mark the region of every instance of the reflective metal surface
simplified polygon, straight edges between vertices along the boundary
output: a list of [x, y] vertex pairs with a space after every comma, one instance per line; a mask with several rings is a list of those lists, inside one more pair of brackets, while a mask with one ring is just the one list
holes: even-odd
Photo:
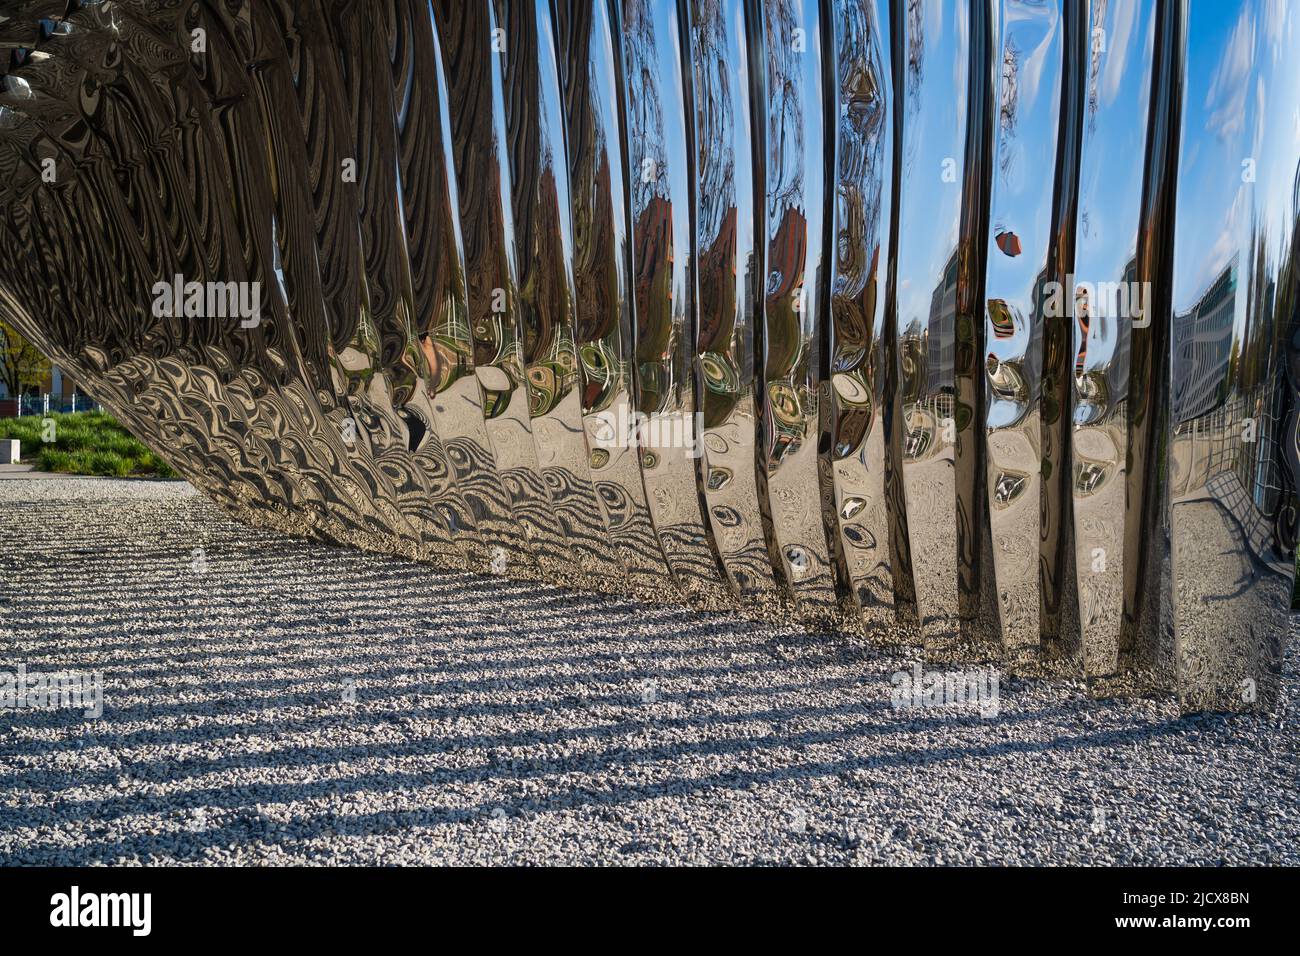
[[1120, 672], [1126, 555], [1126, 504], [1130, 451], [1131, 368], [1136, 320], [1139, 336], [1150, 315], [1120, 314], [1117, 285], [1138, 282], [1145, 165], [1133, 160], [1146, 154], [1153, 114], [1150, 106], [1155, 38], [1156, 2], [1114, 4], [1093, 0], [1088, 9], [1086, 84], [1073, 282], [1062, 290], [1067, 297], [1062, 304], [1072, 306], [1072, 370], [1075, 398], [1072, 426], [1072, 488], [1076, 570], [1085, 672], [1091, 682]]
[[764, 278], [757, 359], [762, 388], [759, 410], [760, 494], [766, 493], [776, 568], [803, 615], [816, 619], [832, 619], [837, 606], [836, 585], [828, 542], [822, 483], [828, 472], [819, 443], [822, 405], [826, 398], [825, 347], [822, 334], [827, 312], [828, 145], [824, 87], [827, 77], [821, 3], [817, 0], [763, 0], [747, 24], [750, 40], [750, 88], [757, 115], [756, 171], [765, 185], [765, 200], [756, 219]]
[[586, 585], [615, 590], [626, 584], [609, 540], [604, 511], [599, 505], [592, 477], [583, 423], [578, 355], [574, 339], [575, 296], [569, 172], [557, 43], [548, 2], [508, 4], [495, 0], [496, 19], [505, 34], [506, 119], [511, 169], [518, 297], [533, 430], [540, 467], [562, 535], [578, 558]]
[[740, 0], [691, 0], [690, 15], [695, 106], [697, 298], [696, 372], [702, 387], [699, 398], [704, 488], [710, 529], [731, 586], [745, 603], [775, 604], [776, 586], [758, 491], [757, 460], [756, 304], [762, 285], [754, 217], [761, 206], [763, 184], [754, 177], [754, 126], [749, 95], [745, 4]]
[[927, 655], [942, 660], [1000, 657], [1010, 668], [1085, 674], [1093, 694], [1174, 691], [1185, 711], [1275, 707], [1294, 571], [1300, 438], [1300, 12], [1267, 0], [1188, 4], [1150, 0], [471, 0], [113, 0], [25, 3], [0, 12], [0, 314], [17, 327], [190, 481], [246, 522], [433, 564], [766, 613], [792, 608], [809, 623], [860, 626], [879, 639], [909, 639], [915, 613]]
[[1168, 394], [1173, 229], [1185, 44], [1183, 38], [1184, 10], [1180, 4], [1157, 4], [1148, 131], [1135, 278], [1151, 293], [1141, 323], [1131, 316], [1131, 346], [1125, 512], [1124, 615], [1119, 644], [1120, 672], [1116, 680], [1090, 679], [1094, 693], [1106, 693], [1113, 683], [1122, 691], [1144, 686], [1167, 687], [1174, 684], [1172, 591], [1170, 573], [1168, 434]]
[[1300, 120], [1300, 10], [1290, 5], [1248, 0], [1226, 5], [1192, 4], [1187, 14], [1183, 115], [1175, 223], [1172, 298], [1169, 469], [1177, 691], [1184, 710], [1236, 710], [1276, 704], [1294, 567], [1297, 443], [1296, 373], [1300, 356], [1300, 258]]
[[[460, 223], [463, 242], [469, 330], [473, 344], [474, 370], [482, 395], [484, 417], [496, 467], [522, 537], [549, 579], [564, 580], [574, 559], [558, 529], [546, 484], [541, 475], [533, 435], [530, 390], [516, 271], [518, 253], [513, 215], [503, 69], [504, 56], [493, 47], [509, 47], [508, 36], [501, 34], [491, 0], [443, 1], [432, 4], [443, 44], [455, 173], [458, 182]], [[385, 4], [361, 4], [359, 8], [380, 12]]]
[[985, 341], [988, 489], [993, 557], [1004, 650], [1014, 662], [1037, 659], [1041, 645], [1039, 543], [1044, 533], [1043, 484], [1051, 465], [1043, 435], [1044, 335], [1048, 319], [1043, 310], [1052, 230], [1053, 180], [1044, 171], [1057, 155], [1062, 64], [1062, 19], [1058, 1], [1004, 0], [998, 6], [995, 51], [999, 71], [997, 87], [997, 130], [987, 256]]
[[952, 9], [929, 0], [908, 5], [895, 42], [895, 75], [902, 91], [899, 209], [895, 265], [899, 445], [909, 560], [925, 647], [931, 659], [993, 656], [998, 639], [986, 488], [984, 294], [991, 158], [994, 145], [993, 9], [988, 0], [971, 0]]
[[701, 452], [696, 424], [697, 369], [694, 362], [697, 319], [691, 177], [693, 156], [687, 146], [694, 117], [688, 101], [691, 65], [682, 44], [688, 39], [676, 4], [643, 0], [624, 0], [622, 38], [628, 144], [635, 321], [636, 428], [647, 501], [665, 558], [675, 578], [687, 592], [710, 590], [721, 583], [719, 559], [706, 529], [697, 463]]
[[866, 626], [874, 628], [894, 623], [894, 564], [888, 504], [890, 460], [886, 418], [891, 404], [892, 371], [886, 364], [890, 327], [886, 298], [894, 191], [893, 80], [890, 70], [891, 25], [888, 3], [840, 0], [832, 5], [835, 123], [831, 132], [834, 137], [833, 243], [829, 255], [831, 293], [828, 316], [830, 389], [826, 398], [826, 429], [830, 449], [833, 521], [832, 547]]
[[582, 385], [582, 406], [592, 474], [611, 536], [633, 587], [645, 594], [674, 588], [662, 548], [652, 522], [641, 473], [640, 432], [626, 423], [635, 421], [634, 376], [635, 325], [629, 239], [625, 146], [620, 108], [620, 80], [613, 51], [618, 35], [606, 0], [586, 4], [554, 5], [556, 33], [564, 57], [561, 65], [568, 138], [577, 302], [575, 333]]

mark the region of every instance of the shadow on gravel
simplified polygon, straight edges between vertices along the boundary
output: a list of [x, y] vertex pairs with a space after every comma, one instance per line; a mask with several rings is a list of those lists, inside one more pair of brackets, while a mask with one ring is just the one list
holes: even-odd
[[[287, 541], [226, 523], [199, 499], [173, 499], [151, 519], [146, 506], [94, 509], [71, 498], [25, 502], [27, 517], [58, 530], [67, 546], [55, 564], [6, 555], [30, 572], [4, 594], [0, 668], [101, 670], [105, 710], [98, 721], [68, 710], [0, 713], [0, 864], [130, 862], [670, 862], [681, 859], [846, 860], [935, 862], [947, 855], [992, 862], [1044, 851], [1043, 860], [1162, 860], [1172, 825], [1209, 858], [1260, 845], [1260, 833], [1294, 834], [1294, 716], [1177, 719], [1168, 701], [1090, 701], [1080, 683], [1003, 679], [997, 717], [956, 710], [895, 710], [891, 676], [911, 666], [911, 652], [730, 617], [433, 570], [394, 560]], [[1090, 812], [1100, 802], [1120, 806], [1126, 831], [1089, 837]], [[189, 569], [195, 547], [204, 551], [205, 571]], [[1294, 688], [1294, 647], [1284, 677]], [[0, 499], [0, 536], [10, 514]], [[877, 834], [864, 845], [854, 827]]]

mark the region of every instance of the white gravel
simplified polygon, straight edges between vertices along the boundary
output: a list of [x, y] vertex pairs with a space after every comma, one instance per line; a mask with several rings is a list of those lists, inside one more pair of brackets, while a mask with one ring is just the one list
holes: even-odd
[[1281, 712], [1265, 717], [1178, 719], [1172, 700], [1090, 701], [1079, 683], [1003, 680], [998, 718], [951, 710], [900, 711], [890, 707], [891, 675], [911, 664], [911, 656], [852, 639], [489, 578], [439, 574], [427, 567], [279, 538], [232, 524], [184, 484], [124, 481], [20, 480], [0, 482], [0, 671], [102, 670], [105, 711], [97, 721], [71, 710], [0, 712], [0, 864], [174, 863], [902, 863], [1300, 863], [1296, 641], [1287, 648]]

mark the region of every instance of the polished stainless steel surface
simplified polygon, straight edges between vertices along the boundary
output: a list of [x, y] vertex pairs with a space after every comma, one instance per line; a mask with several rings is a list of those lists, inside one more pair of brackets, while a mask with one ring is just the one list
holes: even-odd
[[833, 244], [829, 254], [831, 293], [828, 316], [830, 389], [827, 395], [826, 426], [830, 450], [833, 521], [832, 548], [867, 628], [892, 625], [895, 616], [894, 583], [895, 563], [891, 539], [888, 495], [890, 462], [886, 420], [891, 404], [888, 337], [891, 333], [886, 298], [894, 189], [893, 80], [891, 73], [891, 23], [887, 1], [837, 0], [832, 6], [835, 124], [831, 132], [834, 138]]
[[[278, 176], [276, 195], [297, 199], [298, 205], [277, 216], [283, 278], [291, 315], [334, 308], [358, 314], [351, 339], [339, 342], [335, 380], [340, 383], [359, 426], [352, 431], [369, 441], [379, 467], [397, 490], [397, 505], [423, 527], [430, 522], [417, 519], [418, 508], [436, 506], [473, 565], [485, 568], [474, 515], [458, 487], [435, 416], [436, 384], [417, 342], [414, 275], [424, 275], [422, 256], [429, 248], [406, 231], [404, 214], [393, 201], [400, 177], [418, 195], [409, 161], [399, 170], [399, 140], [412, 116], [409, 111], [398, 117], [393, 102], [403, 91], [361, 98], [361, 87], [387, 91], [401, 81], [401, 64], [390, 63], [388, 38], [397, 27], [394, 21], [376, 23], [376, 30], [344, 34], [339, 43], [339, 70], [330, 69], [328, 46], [320, 43], [321, 28], [299, 16], [296, 23], [267, 24], [255, 35], [273, 44], [283, 32], [292, 38], [300, 28], [318, 41], [306, 50], [295, 84], [286, 69], [270, 73], [289, 100], [288, 91], [296, 88], [303, 118], [298, 137], [285, 137], [295, 152], [273, 167], [278, 171], [304, 167], [314, 124], [329, 125], [336, 121], [322, 113], [346, 81], [353, 136], [330, 130], [328, 160], [314, 167], [314, 181], [294, 176]], [[322, 298], [321, 277], [331, 273], [314, 268], [313, 254], [332, 246], [336, 262], [340, 255], [359, 256], [355, 292], [334, 282], [329, 299]], [[343, 203], [360, 228], [340, 237], [327, 202], [336, 188], [349, 192]], [[357, 144], [357, 184], [338, 184], [335, 175], [342, 143]], [[297, 235], [316, 224], [317, 241], [314, 247], [308, 234]], [[309, 195], [322, 197], [316, 208], [310, 207]], [[292, 18], [292, 3], [280, 6]], [[507, 534], [504, 522], [497, 533]]]
[[822, 407], [828, 387], [822, 330], [826, 324], [829, 261], [827, 237], [830, 204], [826, 95], [829, 51], [824, 46], [822, 0], [761, 0], [748, 22], [750, 91], [756, 108], [756, 175], [765, 185], [765, 199], [755, 220], [763, 270], [757, 363], [762, 387], [759, 414], [760, 495], [766, 494], [777, 570], [801, 614], [812, 619], [831, 619], [837, 611], [835, 568], [831, 565], [827, 523], [835, 521], [822, 487], [828, 476], [825, 448], [819, 447]]
[[[491, 0], [442, 0], [432, 4], [442, 41], [449, 94], [454, 167], [459, 186], [461, 232], [463, 241], [469, 329], [473, 344], [475, 376], [482, 392], [483, 410], [497, 472], [506, 491], [517, 527], [549, 579], [566, 580], [575, 560], [565, 539], [559, 534], [548, 487], [541, 476], [532, 426], [532, 408], [516, 272], [518, 250], [511, 198], [510, 140], [506, 128], [503, 55], [496, 47], [509, 48], [509, 38], [498, 24]], [[386, 4], [360, 4], [359, 9], [380, 13]]]
[[[1045, 660], [1079, 661], [1082, 646], [1073, 538], [1071, 409], [1074, 385], [1073, 360], [1075, 355], [1073, 327], [1053, 304], [1039, 307], [1043, 311], [1042, 472], [1041, 523], [1039, 552], [1041, 652]], [[1048, 239], [1045, 272], [1048, 290], [1059, 290], [1063, 301], [1075, 270], [1079, 175], [1088, 29], [1086, 8], [1082, 4], [1065, 2], [1061, 7], [1061, 72], [1057, 146], [1053, 176], [1050, 235]]]
[[1135, 279], [1151, 292], [1144, 309], [1151, 319], [1131, 322], [1131, 345], [1125, 513], [1124, 616], [1119, 644], [1120, 672], [1117, 680], [1091, 679], [1093, 693], [1109, 693], [1111, 684], [1120, 692], [1170, 687], [1174, 684], [1171, 561], [1169, 525], [1168, 399], [1173, 228], [1184, 66], [1184, 6], [1160, 3], [1156, 6], [1149, 121]]
[[542, 475], [564, 538], [572, 547], [587, 585], [615, 591], [625, 584], [593, 482], [582, 411], [578, 355], [574, 337], [575, 294], [569, 174], [558, 49], [547, 0], [514, 4], [495, 0], [496, 20], [505, 32], [506, 121], [512, 180], [512, 201], [518, 295], [533, 431]]
[[1169, 474], [1177, 689], [1183, 710], [1244, 710], [1276, 704], [1294, 568], [1297, 444], [1296, 373], [1300, 356], [1299, 249], [1300, 228], [1300, 10], [1291, 5], [1244, 0], [1234, 4], [1190, 4], [1185, 27], [1187, 68], [1182, 90], [1183, 118], [1177, 186], [1172, 289]]
[[809, 623], [861, 626], [878, 639], [910, 639], [913, 614], [933, 660], [1001, 658], [1009, 668], [1083, 674], [1094, 694], [1175, 691], [1185, 711], [1275, 707], [1294, 571], [1300, 445], [1300, 11], [1266, 0], [1187, 4], [1173, 0], [392, 0], [107, 0], [91, 3], [27, 1], [0, 24], [0, 312], [189, 480], [246, 522], [451, 567], [773, 614], [790, 604]]
[[975, 287], [983, 287], [984, 244], [982, 207], [988, 204], [980, 125], [987, 108], [979, 89], [980, 65], [971, 54], [989, 20], [971, 23], [983, 8], [926, 0], [908, 5], [894, 44], [902, 118], [894, 285], [897, 289], [893, 352], [901, 419], [901, 472], [911, 564], [923, 640], [933, 657], [941, 657], [962, 638], [962, 618], [973, 616], [977, 601], [962, 601], [962, 592], [979, 595], [980, 534], [988, 535], [978, 478], [983, 471], [983, 427], [974, 421], [983, 396], [983, 356], [975, 342], [983, 341], [983, 301]]
[[745, 3], [741, 0], [690, 0], [690, 32], [695, 106], [697, 297], [696, 363], [698, 379], [704, 488], [709, 525], [731, 587], [746, 604], [775, 604], [777, 593], [755, 467], [758, 453], [756, 354], [756, 305], [762, 284], [755, 217], [762, 204], [763, 186], [754, 177], [755, 132], [749, 94]]
[[626, 145], [620, 107], [620, 83], [614, 49], [618, 36], [609, 0], [600, 0], [586, 5], [554, 4], [556, 34], [563, 56], [561, 67], [568, 139], [577, 303], [575, 339], [580, 365], [584, 422], [590, 453], [590, 467], [609, 530], [632, 587], [645, 594], [676, 590], [650, 515], [640, 465], [640, 434], [626, 423], [634, 421], [634, 368], [635, 328], [628, 217]]
[[[395, 210], [399, 223], [390, 260], [399, 280], [403, 307], [410, 311], [402, 331], [406, 354], [418, 381], [401, 419], [408, 431], [407, 446], [425, 450], [446, 468], [454, 509], [449, 520], [473, 567], [490, 567], [485, 550], [491, 541], [500, 547], [508, 538], [505, 503], [494, 468], [469, 468], [476, 445], [485, 456], [487, 445], [473, 370], [461, 356], [472, 357], [466, 334], [459, 349], [453, 328], [464, 329], [463, 260], [456, 224], [454, 194], [448, 189], [449, 138], [443, 125], [445, 87], [428, 7], [413, 0], [402, 0], [393, 6], [389, 37], [403, 36], [405, 42], [390, 47], [392, 106], [379, 111], [385, 140], [396, 150], [396, 175], [402, 202]], [[328, 198], [334, 190], [351, 188], [334, 173], [351, 150], [344, 148], [348, 138], [334, 135], [323, 149], [322, 161], [313, 165], [313, 196], [320, 196], [317, 212], [318, 231], [337, 229]], [[311, 31], [295, 23], [286, 35], [304, 34], [313, 58], [298, 71], [307, 79], [322, 75], [337, 83], [321, 13], [307, 8]], [[322, 266], [322, 276], [330, 276], [341, 315], [355, 310], [355, 304], [342, 300], [349, 292], [334, 270], [345, 272], [351, 265], [337, 251], [330, 266]], [[300, 98], [321, 114], [319, 123], [332, 123], [326, 109], [334, 97], [317, 82], [310, 88], [299, 82]], [[343, 345], [362, 351], [374, 337], [355, 336]], [[348, 250], [347, 237], [337, 239], [330, 233], [332, 243]], [[388, 140], [387, 122], [393, 123], [393, 138]], [[452, 398], [457, 392], [466, 397], [459, 402]]]
[[698, 460], [701, 452], [696, 417], [697, 369], [694, 361], [697, 321], [691, 177], [693, 156], [687, 145], [694, 119], [689, 100], [691, 62], [682, 45], [688, 38], [676, 4], [644, 0], [622, 0], [622, 48], [628, 146], [635, 322], [636, 428], [647, 503], [665, 558], [676, 579], [687, 592], [722, 591], [719, 558], [705, 525]]
[[1003, 648], [1012, 662], [1037, 660], [1041, 647], [1039, 543], [1044, 532], [1043, 479], [1048, 468], [1043, 430], [1045, 291], [1052, 234], [1053, 178], [1046, 173], [1055, 163], [1058, 142], [1063, 50], [1061, 10], [1058, 1], [1004, 0], [998, 6], [994, 47], [998, 65], [996, 142], [987, 254], [985, 348], [987, 406], [986, 411], [990, 528]]
[[1073, 337], [1074, 410], [1072, 424], [1072, 488], [1076, 570], [1084, 670], [1091, 682], [1119, 673], [1126, 559], [1126, 498], [1129, 461], [1130, 370], [1136, 319], [1138, 335], [1151, 317], [1130, 307], [1120, 311], [1119, 290], [1127, 297], [1138, 276], [1145, 164], [1134, 160], [1146, 155], [1154, 115], [1150, 107], [1156, 23], [1156, 0], [1121, 4], [1092, 0], [1088, 10], [1086, 89], [1073, 282], [1062, 289]]

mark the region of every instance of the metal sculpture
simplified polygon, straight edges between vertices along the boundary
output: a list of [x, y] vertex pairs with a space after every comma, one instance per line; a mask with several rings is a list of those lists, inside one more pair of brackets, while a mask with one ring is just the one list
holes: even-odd
[[1300, 9], [1261, 0], [1190, 4], [1166, 0], [257, 0], [9, 0], [0, 13], [0, 311], [187, 478], [244, 521], [447, 566], [798, 618], [921, 643], [934, 661], [1001, 658], [1012, 670], [1078, 670], [1098, 695], [1174, 688], [1184, 710], [1248, 710], [1275, 705], [1294, 569], [1300, 356]]

